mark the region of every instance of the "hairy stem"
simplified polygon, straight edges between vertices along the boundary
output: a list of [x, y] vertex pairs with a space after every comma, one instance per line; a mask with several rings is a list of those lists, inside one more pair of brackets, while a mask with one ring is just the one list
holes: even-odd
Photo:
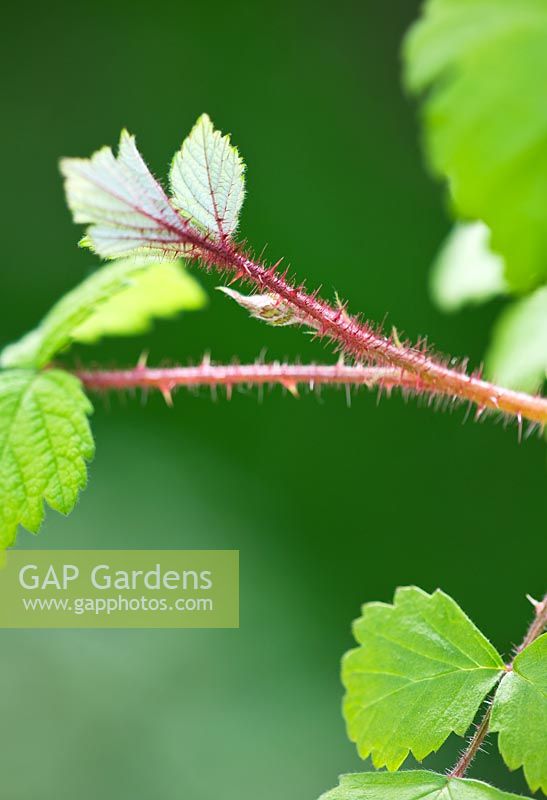
[[237, 385], [252, 385], [279, 384], [294, 392], [299, 384], [305, 384], [313, 388], [322, 385], [381, 387], [388, 389], [399, 388], [416, 394], [424, 391], [419, 378], [396, 369], [387, 367], [351, 366], [341, 363], [334, 365], [295, 365], [279, 363], [268, 363], [217, 365], [206, 360], [197, 366], [162, 368], [152, 368], [141, 365], [125, 370], [80, 370], [75, 372], [89, 390], [121, 390], [133, 388], [156, 388], [167, 397], [175, 387], [225, 386], [228, 390]]
[[450, 774], [450, 777], [463, 778], [467, 772], [472, 762], [477, 754], [480, 750], [483, 742], [488, 732], [492, 708], [491, 697], [488, 702], [488, 707], [482, 719], [468, 745]]
[[175, 387], [225, 386], [229, 395], [233, 387], [238, 385], [255, 386], [270, 384], [280, 384], [295, 394], [298, 384], [305, 384], [313, 388], [324, 385], [377, 387], [385, 390], [400, 389], [407, 395], [422, 395], [434, 399], [465, 400], [463, 396], [456, 394], [447, 394], [439, 385], [425, 382], [422, 377], [399, 367], [380, 366], [348, 365], [341, 362], [335, 365], [297, 365], [282, 363], [265, 363], [218, 365], [207, 360], [197, 366], [160, 368], [140, 366], [123, 370], [111, 370], [97, 369], [76, 371], [77, 375], [89, 390], [122, 390], [134, 388], [154, 388], [160, 390], [170, 404], [170, 393]]
[[[515, 657], [530, 644], [543, 633], [544, 630], [547, 626], [547, 593], [541, 601], [534, 601], [535, 616], [531, 624], [523, 641], [519, 646], [516, 651]], [[508, 668], [512, 668], [512, 661]]]
[[[488, 733], [494, 695], [488, 699], [488, 707], [482, 719], [468, 745], [450, 774], [451, 777], [464, 777], [476, 755], [480, 751], [482, 744]], [[535, 616], [522, 642], [517, 648], [515, 657], [542, 634], [547, 625], [547, 593], [541, 602], [534, 602]], [[512, 671], [514, 659], [505, 667], [506, 673]]]
[[419, 377], [423, 386], [436, 393], [468, 401], [476, 405], [480, 411], [487, 409], [506, 413], [517, 418], [520, 424], [523, 418], [543, 425], [547, 424], [547, 398], [509, 390], [486, 381], [476, 374], [468, 374], [464, 368], [452, 368], [424, 350], [399, 341], [396, 337], [385, 336], [370, 324], [348, 314], [344, 308], [330, 305], [315, 292], [310, 293], [302, 286], [295, 286], [274, 267], [269, 268], [228, 244], [204, 240], [194, 254], [207, 268], [214, 267], [227, 276], [248, 280], [255, 289], [272, 293], [289, 304], [303, 317], [312, 321], [318, 336], [330, 338], [344, 351], [357, 358], [397, 368]]

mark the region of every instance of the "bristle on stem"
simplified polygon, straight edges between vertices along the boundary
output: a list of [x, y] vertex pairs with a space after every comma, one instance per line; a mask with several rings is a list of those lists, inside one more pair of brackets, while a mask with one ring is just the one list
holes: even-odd
[[[352, 386], [378, 389], [378, 401], [383, 393], [390, 394], [392, 390], [399, 389], [406, 400], [410, 396], [424, 398], [428, 405], [433, 404], [440, 409], [461, 403], [462, 399], [458, 396], [448, 396], [430, 385], [419, 376], [400, 368], [358, 364], [348, 365], [341, 356], [336, 364], [329, 365], [313, 364], [265, 363], [262, 358], [251, 364], [214, 364], [207, 352], [198, 366], [154, 367], [144, 366], [141, 361], [133, 368], [123, 370], [79, 369], [74, 371], [89, 391], [124, 391], [135, 388], [159, 390], [168, 405], [172, 405], [172, 392], [179, 387], [196, 388], [207, 386], [213, 390], [221, 386], [225, 387], [227, 398], [231, 398], [234, 386], [259, 387], [277, 384], [292, 394], [295, 398], [299, 396], [298, 387], [303, 386], [315, 390], [323, 386], [345, 387], [349, 405], [350, 400], [349, 391]], [[475, 420], [482, 419], [486, 409], [481, 405], [476, 407]]]

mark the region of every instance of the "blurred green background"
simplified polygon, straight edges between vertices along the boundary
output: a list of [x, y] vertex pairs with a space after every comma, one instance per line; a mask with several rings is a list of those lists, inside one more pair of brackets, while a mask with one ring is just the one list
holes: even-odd
[[[2, 796], [12, 800], [117, 798], [311, 800], [335, 783], [338, 773], [361, 768], [340, 718], [339, 657], [351, 644], [350, 623], [365, 600], [390, 600], [396, 584], [416, 583], [430, 591], [439, 585], [454, 596], [499, 648], [506, 651], [521, 638], [531, 612], [523, 594], [543, 592], [544, 564], [534, 553], [545, 532], [544, 445], [535, 437], [519, 446], [516, 431], [491, 423], [462, 425], [463, 411], [442, 415], [397, 398], [381, 401], [360, 392], [348, 409], [344, 392], [329, 391], [295, 400], [276, 389], [259, 402], [256, 393], [236, 393], [231, 401], [179, 393], [171, 410], [158, 398], [97, 400], [93, 423], [98, 446], [88, 488], [69, 520], [50, 512], [38, 539], [21, 532], [19, 546], [240, 548], [241, 552], [241, 627], [240, 631], [1, 632]], [[400, 38], [417, 13], [417, 1], [367, 2], [190, 3], [99, 1], [12, 5], [2, 13], [3, 250], [1, 283], [0, 343], [10, 341], [35, 324], [56, 298], [97, 266], [92, 255], [76, 249], [79, 234], [65, 207], [56, 161], [60, 155], [87, 155], [104, 143], [114, 144], [123, 125], [137, 134], [139, 144], [155, 173], [164, 177], [172, 154], [202, 110], [233, 136], [248, 165], [248, 194], [242, 221], [244, 235], [273, 259], [283, 255], [300, 275], [332, 297], [334, 289], [370, 318], [396, 324], [412, 337], [425, 332], [441, 350], [481, 360], [496, 304], [448, 318], [434, 308], [426, 292], [429, 264], [450, 225], [441, 188], [428, 178], [422, 162], [415, 111], [400, 89]], [[82, 363], [130, 364], [149, 346], [151, 363], [196, 360], [208, 349], [215, 360], [254, 358], [266, 347], [268, 357], [334, 360], [329, 350], [290, 329], [268, 330], [214, 291], [215, 276], [202, 277], [212, 300], [205, 311], [158, 325], [149, 336], [77, 352]], [[472, 772], [507, 789], [527, 792], [520, 773], [509, 775], [492, 748], [477, 760]], [[462, 740], [452, 741], [425, 764], [445, 768], [454, 758]]]

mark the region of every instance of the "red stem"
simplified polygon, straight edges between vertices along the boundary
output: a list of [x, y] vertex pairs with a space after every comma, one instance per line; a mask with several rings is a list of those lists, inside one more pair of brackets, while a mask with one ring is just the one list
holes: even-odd
[[480, 750], [485, 739], [488, 733], [492, 708], [492, 703], [493, 697], [488, 700], [488, 707], [474, 735], [452, 771], [449, 773], [450, 777], [459, 778], [464, 778], [472, 762]]
[[[541, 601], [534, 601], [535, 617], [530, 625], [526, 635], [522, 642], [516, 650], [515, 657], [539, 637], [547, 626], [547, 593]], [[507, 668], [512, 669], [513, 661]]]
[[213, 266], [222, 273], [248, 280], [256, 289], [273, 293], [313, 321], [320, 337], [326, 336], [338, 344], [341, 349], [357, 358], [397, 368], [419, 377], [423, 388], [442, 395], [469, 401], [477, 405], [480, 411], [490, 409], [516, 416], [520, 423], [524, 418], [543, 425], [547, 424], [547, 399], [504, 388], [483, 380], [479, 376], [466, 373], [464, 368], [451, 368], [422, 350], [384, 335], [371, 326], [350, 315], [342, 307], [334, 307], [319, 297], [318, 293], [309, 293], [301, 286], [294, 286], [273, 267], [269, 268], [229, 245], [205, 239], [194, 257], [201, 258], [207, 267]]
[[132, 369], [122, 370], [80, 370], [75, 373], [89, 390], [123, 390], [133, 388], [155, 388], [167, 395], [177, 386], [222, 386], [279, 384], [294, 392], [298, 384], [306, 384], [312, 387], [323, 385], [357, 385], [370, 387], [377, 386], [389, 389], [400, 388], [414, 393], [431, 392], [429, 388], [422, 386], [419, 378], [404, 373], [399, 369], [380, 367], [350, 366], [341, 363], [334, 365], [293, 365], [276, 363], [270, 364], [247, 364], [215, 365], [205, 361], [198, 366], [163, 368], [151, 368], [139, 365]]

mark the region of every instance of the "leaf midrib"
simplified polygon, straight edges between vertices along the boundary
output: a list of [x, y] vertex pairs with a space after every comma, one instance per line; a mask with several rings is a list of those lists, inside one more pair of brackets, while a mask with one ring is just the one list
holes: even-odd
[[[445, 659], [437, 658], [427, 654], [422, 653], [411, 647], [406, 643], [398, 641], [376, 630], [367, 632], [382, 639], [421, 658], [429, 660], [433, 662], [450, 666], [459, 669], [463, 669], [453, 662]], [[496, 670], [501, 670], [503, 665], [497, 666], [485, 666], [480, 664], [461, 650], [456, 644], [444, 636], [445, 640], [462, 654], [466, 660], [476, 665], [477, 668], [484, 668]], [[360, 639], [358, 644], [365, 646], [364, 642]]]
[[[501, 670], [494, 670], [485, 666], [472, 669], [459, 669], [449, 670], [442, 673], [437, 673], [436, 675], [416, 680], [408, 678], [406, 684], [395, 689], [365, 705], [359, 707], [359, 715], [364, 711], [369, 709], [386, 699], [396, 694], [409, 688], [410, 685], [415, 686], [427, 682], [432, 681], [445, 676], [462, 672], [473, 672], [484, 669], [501, 672]], [[354, 674], [370, 674], [364, 671], [355, 671]], [[392, 674], [390, 673], [370, 673], [373, 674]], [[406, 677], [404, 676], [396, 676], [399, 677]]]

